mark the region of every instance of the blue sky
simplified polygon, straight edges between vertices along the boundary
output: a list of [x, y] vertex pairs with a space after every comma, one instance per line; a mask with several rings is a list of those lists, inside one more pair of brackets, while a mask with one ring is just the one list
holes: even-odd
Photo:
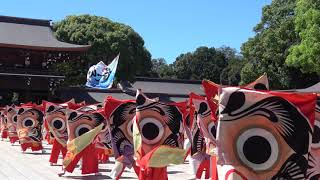
[[29, 0], [25, 1], [19, 0], [8, 0], [1, 2], [0, 15], [16, 16], [21, 17], [48, 19], [55, 21], [63, 19], [67, 15], [89, 14], [103, 16], [115, 21], [121, 22], [131, 26], [142, 36], [145, 41], [145, 45], [151, 53], [153, 58], [157, 58], [164, 57], [169, 64], [174, 61], [176, 57], [182, 53], [193, 51], [200, 46], [219, 47], [223, 45], [229, 46], [235, 48], [239, 51], [242, 43], [254, 35], [252, 28], [260, 21], [262, 8], [265, 4], [270, 4], [272, 0], [160, 0], [94, 0]]

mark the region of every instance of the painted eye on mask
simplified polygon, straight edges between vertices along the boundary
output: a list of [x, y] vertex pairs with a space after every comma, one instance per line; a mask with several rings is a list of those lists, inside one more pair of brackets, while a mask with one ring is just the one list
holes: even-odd
[[104, 124], [102, 128], [101, 132], [103, 132], [107, 131], [108, 128], [106, 124]]
[[139, 122], [140, 126], [142, 134], [142, 140], [147, 144], [151, 145], [156, 143], [160, 141], [164, 133], [164, 129], [162, 124], [156, 119], [152, 118], [144, 118], [140, 123]]
[[316, 149], [319, 148], [320, 148], [320, 121], [315, 121], [314, 127], [314, 131], [313, 134], [311, 147]]
[[132, 137], [133, 133], [133, 124], [132, 120], [130, 120], [127, 125], [126, 129], [128, 134]]
[[12, 118], [14, 123], [17, 123], [17, 116], [15, 115], [14, 114], [13, 118]]
[[237, 150], [237, 154], [240, 160], [247, 166], [252, 169], [257, 171], [261, 171], [266, 170], [270, 168], [277, 162], [279, 155], [279, 148], [278, 143], [276, 139], [273, 134], [266, 130], [261, 128], [252, 128], [245, 131], [237, 138], [236, 142]]
[[36, 122], [32, 119], [28, 117], [29, 118], [25, 118], [22, 122], [22, 125], [25, 127], [34, 127], [35, 123]]
[[66, 126], [65, 121], [61, 118], [55, 118], [52, 122], [52, 127], [53, 127], [58, 130], [63, 130]]
[[75, 130], [75, 136], [78, 137], [84, 134], [85, 133], [86, 133], [92, 129], [92, 127], [86, 124], [81, 124], [83, 125], [79, 125]]
[[208, 131], [211, 137], [211, 138], [215, 139], [216, 137], [216, 127], [214, 122], [210, 122], [208, 126]]

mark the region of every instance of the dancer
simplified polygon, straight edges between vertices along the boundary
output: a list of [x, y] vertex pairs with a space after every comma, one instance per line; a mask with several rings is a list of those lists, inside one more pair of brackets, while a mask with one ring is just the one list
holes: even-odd
[[23, 152], [24, 152], [29, 148], [33, 151], [37, 151], [41, 150], [43, 154], [45, 152], [42, 145], [42, 132], [43, 118], [44, 116], [43, 111], [43, 107], [35, 104], [25, 104], [18, 108], [17, 121], [17, 131], [19, 139], [20, 144]]

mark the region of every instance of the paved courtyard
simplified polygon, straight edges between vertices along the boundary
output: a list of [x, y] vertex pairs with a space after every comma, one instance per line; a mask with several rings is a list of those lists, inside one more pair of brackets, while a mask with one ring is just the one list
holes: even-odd
[[[51, 149], [51, 145], [47, 145], [44, 141], [44, 148], [46, 149], [46, 153], [42, 154], [39, 152], [31, 152], [31, 150], [27, 150], [24, 154], [21, 151], [20, 146], [17, 142], [13, 147], [8, 141], [9, 140], [0, 141], [0, 180], [4, 180], [8, 179], [13, 180], [48, 180], [71, 179], [81, 179], [90, 180], [107, 179], [111, 179], [106, 175], [110, 172], [114, 162], [114, 158], [111, 158], [110, 162], [106, 164], [100, 164], [99, 168], [102, 175], [96, 176], [92, 175], [82, 176], [80, 170], [76, 169], [72, 174], [67, 173], [64, 177], [58, 177], [57, 173], [61, 171], [61, 166], [62, 160], [59, 158], [58, 165], [54, 166], [50, 166], [49, 162], [48, 162], [50, 154]], [[172, 166], [168, 167], [168, 175], [169, 179], [180, 180], [191, 179], [192, 177], [187, 161], [185, 164]], [[137, 179], [137, 177], [133, 171], [133, 169], [127, 169], [124, 173], [122, 179]]]

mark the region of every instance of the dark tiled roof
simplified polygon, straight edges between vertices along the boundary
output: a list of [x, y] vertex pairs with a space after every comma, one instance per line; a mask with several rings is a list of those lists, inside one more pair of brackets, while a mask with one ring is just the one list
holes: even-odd
[[99, 102], [104, 102], [104, 101], [107, 96], [111, 96], [118, 99], [135, 99], [135, 96], [131, 96], [125, 93], [120, 89], [110, 89], [104, 90], [98, 89], [94, 89], [79, 87], [72, 87], [68, 88], [63, 88], [59, 90], [61, 100], [64, 101], [73, 98], [78, 102], [84, 101], [89, 104], [91, 104]]
[[86, 51], [91, 46], [87, 45], [77, 45], [58, 41], [54, 36], [50, 24], [50, 20], [44, 20], [23, 18], [3, 16], [0, 16], [0, 47], [18, 48], [27, 49], [39, 50], [60, 51]]
[[179, 102], [187, 100], [191, 91], [200, 95], [205, 95], [202, 89], [201, 81], [179, 80], [162, 79], [154, 78], [145, 78], [137, 77], [135, 83], [131, 84], [127, 82], [123, 82], [119, 84], [120, 88], [118, 89], [105, 89], [107, 90], [78, 87], [72, 87], [60, 89], [61, 96], [63, 100], [67, 100], [74, 97], [77, 102], [84, 101], [90, 103], [103, 102], [107, 96], [111, 96], [118, 99], [135, 99], [136, 91], [138, 89], [142, 89], [142, 92], [150, 98], [158, 98], [162, 101], [172, 101]]
[[187, 80], [175, 80], [165, 79], [145, 78], [136, 78], [136, 80], [132, 85], [132, 87], [128, 87], [128, 88], [133, 90], [140, 89], [145, 93], [166, 94], [172, 97], [182, 97], [187, 96], [192, 92], [193, 92], [200, 95], [204, 95], [204, 92], [202, 88], [201, 81]]
[[320, 82], [318, 83], [313, 85], [309, 87], [302, 89], [297, 89], [281, 90], [277, 90], [280, 91], [294, 92], [298, 92], [313, 93], [320, 93]]
[[94, 99], [98, 102], [102, 102], [104, 101], [106, 97], [111, 96], [117, 99], [125, 100], [130, 99], [135, 99], [135, 97], [133, 96], [128, 95], [124, 93], [106, 93], [92, 92], [87, 93]]
[[50, 24], [51, 20], [42, 19], [38, 19], [24, 18], [20, 17], [4, 16], [0, 16], [0, 22], [12, 23], [19, 24], [33, 25], [40, 26], [44, 26], [51, 27], [51, 25]]

